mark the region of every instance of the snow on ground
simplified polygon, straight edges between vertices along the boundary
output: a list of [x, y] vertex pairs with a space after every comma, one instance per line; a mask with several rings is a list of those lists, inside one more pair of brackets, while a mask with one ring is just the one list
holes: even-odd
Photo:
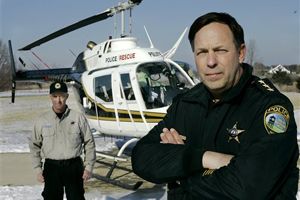
[[[0, 153], [15, 152], [29, 152], [28, 140], [32, 131], [32, 125], [35, 118], [41, 113], [49, 108], [50, 104], [48, 97], [49, 90], [24, 90], [20, 91], [17, 91], [16, 95], [15, 104], [10, 103], [10, 92], [0, 92], [0, 111], [1, 109], [0, 118], [1, 119], [0, 126]], [[115, 147], [115, 140], [108, 137], [95, 137], [96, 149], [98, 151], [109, 151]], [[68, 103], [72, 108], [78, 109], [76, 104], [70, 96]]]
[[[45, 90], [37, 90], [35, 91], [17, 91], [16, 104], [10, 104], [10, 92], [0, 93], [0, 149], [0, 153], [13, 152], [29, 152], [28, 139], [32, 130], [33, 119], [40, 113], [49, 108], [50, 102], [47, 95], [49, 91]], [[166, 199], [165, 189], [162, 189], [148, 192], [130, 191], [118, 193], [102, 193], [100, 187], [99, 190], [90, 191], [86, 193], [86, 200], [111, 200], [120, 199], [124, 200], [145, 199], [151, 200], [152, 199]], [[0, 186], [0, 200], [37, 200], [42, 199], [40, 194], [42, 190], [42, 185], [38, 185], [34, 186]], [[102, 151], [108, 151], [115, 148], [115, 140], [110, 138], [96, 137], [95, 139], [97, 150]], [[300, 109], [298, 108], [294, 111], [296, 122], [298, 125], [298, 138], [300, 141]], [[68, 103], [72, 107], [76, 104], [72, 101]], [[297, 195], [297, 199], [300, 199], [300, 195]]]
[[[16, 131], [15, 130], [14, 135], [6, 131], [2, 131], [5, 133], [0, 132], [0, 153], [8, 153], [12, 152], [19, 153], [29, 152], [29, 147], [28, 142], [31, 131], [24, 131], [20, 130], [22, 131]], [[95, 137], [96, 150], [99, 151], [110, 151], [116, 147], [115, 143], [116, 139], [107, 138], [101, 137]], [[1, 132], [1, 127], [0, 130]]]
[[[0, 199], [3, 200], [42, 200], [41, 193], [42, 189], [44, 188], [41, 185], [37, 186], [17, 186], [13, 187], [9, 186], [4, 186], [0, 187]], [[118, 193], [104, 194], [98, 190], [96, 191], [92, 191], [85, 194], [85, 196], [86, 200], [152, 200], [167, 199], [165, 192], [161, 192], [154, 197], [153, 198], [154, 195], [146, 192], [142, 194], [141, 193], [137, 194], [134, 193], [138, 193], [138, 191], [134, 192], [130, 191], [122, 193]], [[66, 197], [64, 197], [64, 200], [66, 200]]]

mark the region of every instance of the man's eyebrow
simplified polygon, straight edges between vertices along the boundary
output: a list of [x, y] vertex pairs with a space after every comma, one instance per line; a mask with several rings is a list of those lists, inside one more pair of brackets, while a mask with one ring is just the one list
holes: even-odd
[[[218, 49], [222, 49], [226, 47], [223, 45], [219, 45], [217, 46], [216, 46], [212, 48], [213, 50]], [[210, 48], [201, 47], [199, 47], [197, 48], [194, 49], [200, 51], [205, 51], [209, 49]]]
[[196, 48], [196, 51], [208, 51], [208, 49], [206, 48]]
[[215, 50], [216, 49], [224, 49], [226, 47], [223, 45], [219, 45], [212, 48]]

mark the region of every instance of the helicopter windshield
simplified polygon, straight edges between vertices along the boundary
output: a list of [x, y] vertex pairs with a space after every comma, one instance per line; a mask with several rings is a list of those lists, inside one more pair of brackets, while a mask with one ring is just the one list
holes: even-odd
[[170, 105], [172, 103], [172, 99], [178, 94], [192, 87], [192, 86], [189, 82], [184, 74], [174, 65], [164, 62], [155, 62], [151, 63], [147, 63], [140, 65], [137, 69], [137, 79], [139, 83], [140, 89], [147, 109], [159, 108]]

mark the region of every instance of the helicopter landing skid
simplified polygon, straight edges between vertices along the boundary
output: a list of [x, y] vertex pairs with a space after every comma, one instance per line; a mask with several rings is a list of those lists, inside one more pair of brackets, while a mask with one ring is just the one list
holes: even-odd
[[[93, 174], [93, 177], [97, 179], [125, 189], [131, 190], [135, 190], [139, 188], [143, 183], [142, 181], [138, 181], [134, 183], [130, 184], [123, 181], [118, 180], [116, 179], [122, 177], [131, 173], [133, 173], [132, 169], [128, 168], [129, 167], [120, 166], [119, 167], [118, 162], [127, 162], [128, 158], [122, 156], [123, 153], [127, 146], [134, 142], [135, 142], [139, 139], [136, 138], [132, 138], [125, 143], [119, 151], [117, 155], [111, 155], [107, 153], [99, 152], [97, 150], [96, 155], [102, 159], [98, 159], [96, 162], [109, 167], [109, 169], [105, 176], [104, 176], [97, 174]], [[127, 172], [126, 173], [115, 178], [112, 177], [113, 172], [116, 168], [117, 169]], [[106, 161], [103, 160], [106, 159], [113, 160], [113, 164]]]

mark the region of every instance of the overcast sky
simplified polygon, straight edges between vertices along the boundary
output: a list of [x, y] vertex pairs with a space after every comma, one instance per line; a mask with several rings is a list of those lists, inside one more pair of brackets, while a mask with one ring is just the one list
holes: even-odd
[[[133, 35], [137, 37], [140, 46], [148, 47], [149, 45], [143, 26], [146, 25], [155, 47], [164, 52], [171, 48], [185, 27], [189, 27], [198, 16], [212, 11], [227, 12], [234, 16], [243, 27], [245, 32], [245, 39], [247, 43], [251, 40], [255, 41], [255, 61], [261, 62], [267, 65], [284, 64], [300, 64], [300, 33], [299, 0], [250, 0], [184, 0], [143, 0], [141, 4], [133, 9]], [[90, 0], [86, 1], [72, 0], [0, 0], [0, 38], [5, 42], [11, 38], [16, 56], [21, 56], [26, 63], [31, 61], [38, 63], [37, 59], [29, 52], [17, 52], [18, 49], [57, 30], [88, 17], [102, 12], [108, 8], [117, 5], [118, 0]], [[33, 49], [45, 62], [51, 66], [70, 67], [73, 63], [75, 58], [69, 50], [77, 54], [84, 50], [88, 41], [92, 40], [99, 43], [108, 38], [109, 34], [114, 36], [114, 18], [110, 18], [104, 21], [93, 24], [60, 37]], [[174, 58], [195, 65], [186, 34], [184, 39]], [[119, 14], [115, 20], [120, 21]]]

